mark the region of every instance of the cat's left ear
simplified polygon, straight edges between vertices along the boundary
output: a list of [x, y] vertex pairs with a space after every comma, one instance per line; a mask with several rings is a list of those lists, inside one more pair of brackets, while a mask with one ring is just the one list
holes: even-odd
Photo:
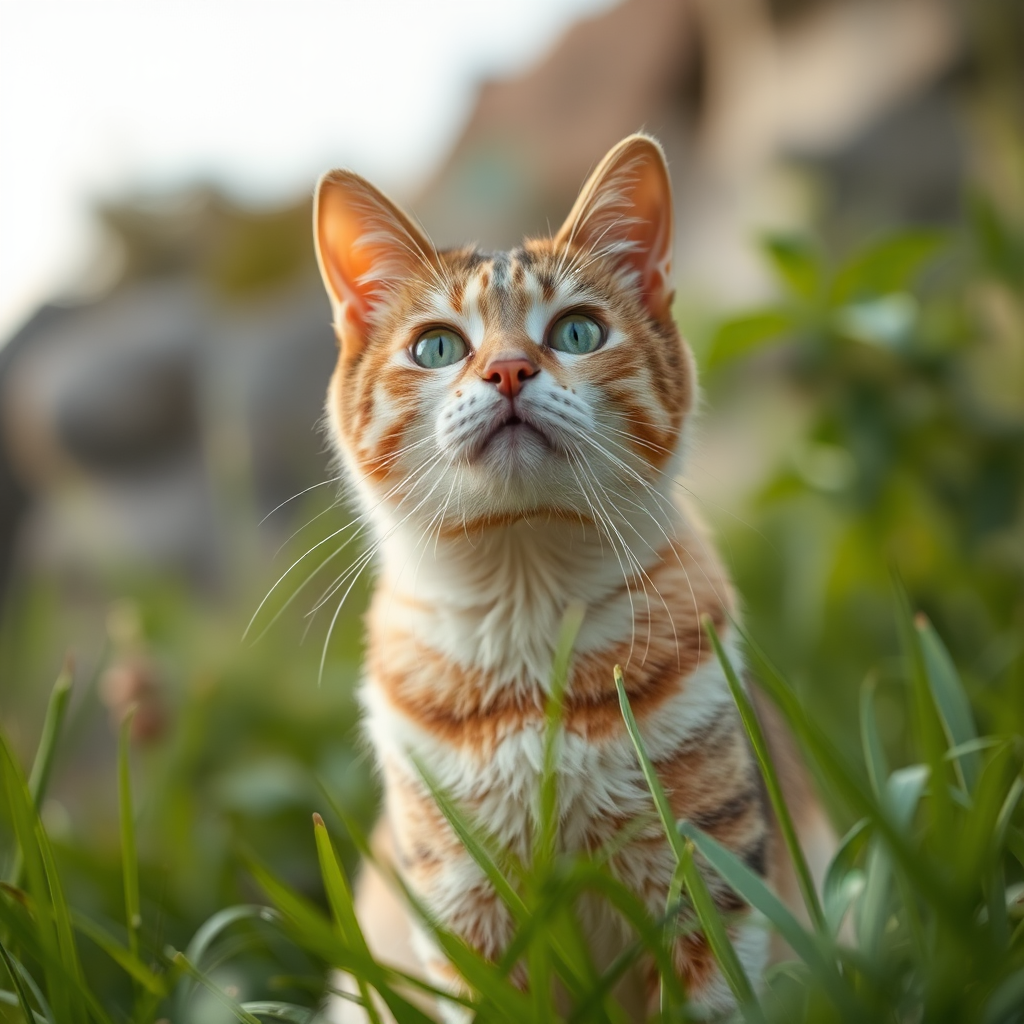
[[647, 310], [657, 320], [670, 319], [673, 294], [671, 274], [673, 247], [673, 210], [670, 181], [664, 154], [659, 144], [649, 136], [637, 134], [628, 137], [611, 149], [588, 179], [567, 219], [555, 237], [556, 244], [574, 247], [583, 254], [599, 254], [624, 274], [640, 291]]
[[314, 233], [317, 258], [324, 284], [331, 302], [336, 330], [345, 355], [355, 356], [365, 342], [366, 331], [375, 313], [401, 283], [426, 264], [437, 262], [436, 251], [424, 234], [400, 208], [366, 180], [346, 169], [326, 173], [318, 183], [314, 205]]

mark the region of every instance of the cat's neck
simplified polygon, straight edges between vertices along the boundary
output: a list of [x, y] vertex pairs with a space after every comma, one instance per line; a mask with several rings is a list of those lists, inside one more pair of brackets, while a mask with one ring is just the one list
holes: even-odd
[[499, 595], [530, 602], [545, 594], [558, 595], [563, 606], [575, 600], [593, 601], [606, 588], [616, 588], [657, 562], [671, 542], [690, 530], [681, 510], [672, 503], [670, 495], [656, 493], [645, 502], [637, 502], [625, 514], [611, 510], [601, 525], [589, 519], [540, 515], [466, 531], [451, 529], [440, 534], [429, 532], [413, 522], [396, 525], [385, 522], [381, 531], [380, 563], [382, 581], [411, 598], [421, 601], [438, 601], [467, 610], [474, 608], [487, 609]]
[[657, 492], [600, 528], [592, 522], [547, 517], [529, 518], [472, 532], [429, 537], [408, 524], [384, 528], [380, 552], [380, 573], [377, 593], [378, 613], [393, 623], [405, 620], [423, 642], [439, 646], [463, 663], [472, 663], [508, 679], [546, 679], [565, 610], [577, 601], [591, 609], [576, 644], [577, 652], [607, 646], [611, 622], [603, 622], [602, 605], [621, 598], [627, 589], [654, 597], [656, 590], [649, 585], [653, 567], [673, 557], [672, 548], [695, 535], [683, 512], [672, 503], [670, 495]]

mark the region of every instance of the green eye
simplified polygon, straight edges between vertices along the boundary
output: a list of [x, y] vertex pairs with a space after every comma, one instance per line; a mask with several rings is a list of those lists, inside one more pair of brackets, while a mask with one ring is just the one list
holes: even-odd
[[449, 366], [465, 358], [468, 348], [465, 341], [452, 330], [444, 328], [435, 328], [426, 332], [419, 337], [412, 348], [412, 356], [415, 362], [423, 367], [431, 369]]
[[601, 327], [592, 319], [584, 314], [574, 313], [563, 317], [555, 323], [550, 333], [549, 344], [552, 349], [573, 354], [587, 354], [599, 348], [603, 340]]

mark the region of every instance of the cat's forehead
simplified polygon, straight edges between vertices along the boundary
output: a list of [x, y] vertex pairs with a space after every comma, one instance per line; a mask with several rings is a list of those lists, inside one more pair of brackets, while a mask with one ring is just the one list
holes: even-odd
[[509, 250], [488, 251], [474, 245], [440, 252], [441, 273], [431, 275], [424, 281], [421, 297], [433, 315], [442, 316], [451, 313], [461, 317], [479, 317], [490, 322], [502, 322], [507, 325], [520, 320], [533, 309], [554, 307], [594, 298], [595, 290], [590, 275], [581, 275], [577, 266], [551, 244], [542, 241], [526, 243]]

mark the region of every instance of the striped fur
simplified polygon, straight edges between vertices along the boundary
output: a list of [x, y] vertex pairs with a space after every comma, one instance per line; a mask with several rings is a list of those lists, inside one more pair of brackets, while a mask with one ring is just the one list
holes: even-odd
[[[526, 857], [534, 829], [545, 701], [561, 616], [573, 601], [587, 605], [568, 681], [559, 769], [560, 841], [566, 850], [596, 850], [653, 809], [619, 713], [611, 668], [622, 663], [635, 714], [677, 816], [694, 821], [792, 896], [770, 812], [724, 678], [701, 633], [700, 616], [710, 614], [738, 662], [729, 622], [736, 609], [729, 582], [707, 539], [675, 496], [696, 389], [693, 360], [671, 317], [671, 198], [663, 155], [654, 140], [634, 135], [612, 150], [591, 177], [564, 226], [553, 238], [528, 240], [512, 252], [436, 251], [415, 224], [374, 188], [350, 172], [332, 172], [319, 185], [315, 226], [320, 264], [334, 311], [341, 352], [326, 402], [329, 429], [371, 529], [379, 580], [368, 618], [368, 654], [362, 695], [366, 727], [383, 776], [387, 804], [377, 840], [388, 862], [436, 917], [489, 957], [499, 957], [511, 933], [507, 912], [435, 807], [414, 765], [421, 762], [501, 845]], [[377, 872], [369, 870], [360, 895], [360, 913], [378, 953], [443, 985], [459, 984], [445, 960], [408, 918]], [[663, 908], [674, 865], [664, 836], [645, 824], [613, 859], [614, 871], [658, 914]], [[695, 1004], [714, 1010], [729, 1008], [732, 1000], [701, 934], [679, 941], [676, 962]], [[766, 933], [745, 920], [745, 909], [731, 892], [709, 879], [720, 906], [733, 915], [736, 946], [750, 973], [759, 975], [768, 954]], [[586, 356], [555, 351], [548, 343], [550, 326], [569, 311], [585, 313], [602, 326], [604, 343]], [[468, 345], [468, 357], [439, 369], [423, 369], [409, 353], [423, 331], [441, 326], [457, 331]], [[611, 913], [595, 906], [593, 932], [600, 956], [613, 957], [626, 935]], [[505, 394], [490, 369], [511, 358], [530, 368], [518, 391]], [[653, 978], [640, 973], [633, 1014], [641, 1020], [653, 996]], [[812, 818], [813, 801], [804, 786], [798, 797]], [[794, 763], [791, 785], [803, 786]]]

